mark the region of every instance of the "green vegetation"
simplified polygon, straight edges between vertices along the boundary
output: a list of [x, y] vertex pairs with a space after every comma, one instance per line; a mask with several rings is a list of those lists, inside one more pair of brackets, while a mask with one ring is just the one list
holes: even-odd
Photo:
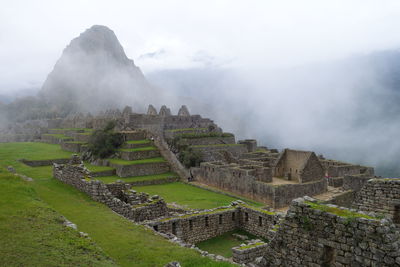
[[208, 252], [214, 254], [220, 255], [228, 258], [232, 257], [232, 247], [238, 246], [245, 242], [242, 240], [240, 240], [234, 237], [233, 234], [245, 235], [252, 239], [257, 237], [253, 235], [246, 232], [242, 230], [234, 230], [236, 231], [227, 232], [219, 236], [197, 243], [196, 246], [203, 250]]
[[68, 141], [64, 143], [73, 144], [83, 144], [81, 145], [86, 144], [88, 144], [86, 142], [78, 141]]
[[260, 245], [266, 244], [263, 242], [255, 242], [257, 243], [247, 245], [245, 246], [239, 247], [239, 250], [243, 250], [259, 246]]
[[142, 181], [157, 180], [177, 177], [176, 173], [169, 172], [167, 173], [166, 173], [155, 175], [138, 176], [128, 177], [121, 178], [121, 177], [114, 175], [115, 176], [96, 177], [93, 179], [99, 180], [105, 183], [114, 183], [118, 180], [121, 180], [127, 183]]
[[187, 168], [195, 167], [200, 165], [201, 162], [203, 162], [202, 155], [200, 151], [197, 151], [192, 148], [188, 147], [187, 149], [181, 150], [178, 156], [179, 161]]
[[113, 170], [114, 168], [107, 166], [101, 166], [93, 165], [88, 162], [84, 162], [85, 167], [91, 172], [99, 172]]
[[273, 212], [263, 209], [259, 208], [247, 205], [248, 204], [240, 204], [241, 206], [251, 209], [256, 210], [263, 213], [270, 215], [274, 215], [277, 213]]
[[336, 208], [337, 207], [332, 207], [319, 203], [318, 203], [307, 201], [304, 202], [312, 208], [312, 209], [316, 209], [343, 217], [350, 219], [361, 218], [376, 220], [380, 219], [379, 218], [373, 217], [360, 213], [349, 211], [351, 210]]
[[131, 161], [119, 159], [109, 159], [109, 162], [113, 164], [122, 165], [133, 165], [138, 164], [155, 163], [165, 162], [167, 161], [163, 158], [161, 157], [157, 157], [155, 158], [145, 159], [139, 160], [135, 160]]
[[1, 242], [0, 249], [0, 266], [113, 266], [117, 266], [104, 253], [98, 246], [88, 239], [81, 237], [77, 231], [64, 226], [62, 217], [45, 203], [39, 199], [36, 192], [29, 183], [22, 181], [19, 177], [8, 174], [1, 167], [0, 172], [0, 238]]
[[127, 141], [126, 144], [150, 144], [151, 141], [149, 140], [130, 140], [132, 141]]
[[196, 148], [200, 148], [215, 147], [219, 147], [234, 146], [243, 146], [243, 144], [216, 144], [212, 145], [194, 145], [190, 147]]
[[199, 212], [199, 213], [186, 214], [182, 216], [180, 216], [169, 218], [164, 219], [160, 220], [160, 221], [164, 222], [172, 220], [176, 218], [180, 218], [182, 219], [189, 218], [201, 215], [214, 214], [216, 214], [220, 212], [230, 211], [234, 211], [236, 209], [232, 207], [224, 207], [222, 208], [218, 208], [214, 210], [210, 211]]
[[230, 133], [229, 133], [209, 132], [207, 133], [186, 133], [180, 134], [175, 136], [175, 138], [191, 139], [200, 138], [208, 138], [227, 137], [231, 137], [234, 135]]
[[72, 138], [63, 134], [42, 134], [45, 136], [50, 136], [60, 139], [64, 140], [69, 139], [73, 140], [72, 139]]
[[171, 183], [159, 185], [139, 186], [135, 186], [134, 188], [136, 191], [145, 192], [151, 195], [160, 195], [167, 203], [175, 202], [180, 205], [195, 209], [207, 209], [230, 205], [231, 202], [237, 200], [237, 198], [235, 198], [203, 189], [190, 185], [179, 182], [174, 182], [176, 183]]
[[[38, 145], [46, 145], [44, 150], [51, 154], [56, 154], [57, 146], [53, 145], [36, 143], [9, 143], [0, 145], [0, 166], [5, 167], [11, 164], [19, 173], [23, 173], [35, 179], [31, 185], [37, 193], [37, 199], [41, 199], [53, 209], [78, 225], [78, 230], [88, 233], [92, 240], [120, 266], [162, 266], [171, 261], [179, 261], [184, 267], [193, 266], [234, 266], [228, 263], [213, 261], [207, 258], [202, 257], [195, 251], [173, 244], [140, 225], [136, 225], [111, 211], [108, 207], [92, 200], [85, 194], [68, 185], [51, 178], [51, 166], [32, 168], [16, 161], [22, 155], [28, 156], [45, 155]], [[48, 253], [64, 255], [58, 251], [54, 252], [48, 247], [34, 253], [44, 264], [35, 264], [39, 266], [46, 266], [45, 257]], [[32, 235], [32, 230], [28, 229], [18, 234], [24, 235], [25, 239]], [[35, 266], [34, 264], [4, 264], [4, 266]], [[101, 266], [101, 264], [87, 264], [83, 263], [74, 265], [95, 266]], [[63, 266], [61, 259], [57, 264], [51, 264], [47, 266]], [[4, 190], [8, 190], [9, 186], [4, 186]], [[44, 226], [43, 231], [49, 233]], [[0, 236], [1, 243], [5, 239]], [[48, 237], [45, 233], [42, 237]], [[32, 170], [37, 170], [34, 174]]]
[[73, 153], [62, 150], [60, 146], [55, 144], [51, 144], [35, 142], [33, 143], [19, 142], [21, 143], [2, 143], [0, 151], [0, 160], [4, 162], [10, 159], [14, 159], [41, 160], [58, 159], [63, 158], [70, 158]]
[[150, 147], [141, 147], [137, 148], [125, 149], [119, 149], [119, 151], [128, 152], [132, 152], [147, 151], [151, 151], [156, 150], [156, 147], [152, 146], [148, 146]]
[[115, 121], [109, 121], [103, 129], [94, 131], [90, 137], [88, 144], [89, 150], [94, 157], [103, 159], [108, 157], [112, 155], [123, 145], [124, 141], [122, 133], [117, 133], [113, 131], [116, 125]]
[[179, 132], [190, 131], [203, 130], [207, 130], [207, 128], [181, 128], [183, 129], [178, 129], [166, 130], [169, 132]]

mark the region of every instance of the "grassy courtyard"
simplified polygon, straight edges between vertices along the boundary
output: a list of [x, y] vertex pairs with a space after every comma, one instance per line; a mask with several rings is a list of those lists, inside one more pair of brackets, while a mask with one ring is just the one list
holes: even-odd
[[[145, 192], [151, 195], [159, 195], [164, 198], [166, 202], [170, 203], [174, 202], [180, 205], [195, 209], [208, 209], [223, 206], [227, 206], [233, 201], [239, 199], [233, 197], [217, 193], [203, 189], [187, 184], [179, 182], [174, 182], [176, 183], [171, 183], [158, 185], [140, 186], [135, 186], [134, 189], [140, 192]], [[256, 204], [261, 205], [261, 204], [252, 202], [252, 204]]]
[[[92, 200], [85, 194], [72, 187], [52, 178], [52, 168], [48, 166], [32, 168], [17, 161], [21, 158], [34, 159], [47, 159], [69, 157], [72, 153], [62, 151], [58, 145], [54, 145], [38, 143], [6, 143], [0, 145], [0, 169], [12, 165], [18, 172], [34, 178], [34, 182], [23, 182], [35, 192], [35, 200], [40, 201], [50, 209], [64, 216], [78, 226], [78, 230], [88, 233], [92, 241], [98, 246], [92, 245], [93, 255], [99, 255], [96, 262], [91, 258], [89, 250], [86, 255], [80, 255], [80, 247], [75, 248], [73, 244], [64, 250], [70, 250], [73, 256], [68, 256], [72, 261], [82, 257], [82, 263], [67, 265], [86, 266], [93, 266], [112, 265], [113, 263], [100, 255], [109, 255], [118, 266], [162, 266], [171, 261], [178, 261], [184, 266], [233, 266], [224, 262], [216, 262], [201, 256], [195, 251], [175, 245], [142, 226], [134, 224], [113, 212], [106, 206]], [[52, 264], [58, 253], [64, 256], [60, 248], [53, 251], [39, 245], [32, 251], [36, 256], [39, 263], [32, 261], [32, 264], [16, 263], [14, 266], [62, 266], [62, 261]], [[26, 228], [30, 225], [30, 221], [39, 215], [33, 212], [19, 220], [25, 226], [17, 229], [26, 229], [18, 233], [21, 240], [30, 238], [35, 235], [30, 228]], [[10, 223], [0, 218], [0, 240], [4, 240], [9, 232]], [[0, 192], [0, 203], [7, 202], [8, 195]], [[224, 203], [229, 204], [230, 200], [219, 200], [214, 196], [214, 203]], [[50, 235], [45, 226], [41, 237], [46, 238]], [[19, 249], [20, 243], [16, 243], [13, 251]], [[3, 261], [13, 262], [12, 259], [4, 257]], [[213, 193], [223, 199], [227, 196]], [[10, 186], [5, 184], [4, 190], [9, 190]], [[2, 266], [13, 266], [12, 264], [0, 264]], [[98, 247], [101, 248], [105, 254], [100, 253]], [[212, 192], [205, 191], [205, 196]]]

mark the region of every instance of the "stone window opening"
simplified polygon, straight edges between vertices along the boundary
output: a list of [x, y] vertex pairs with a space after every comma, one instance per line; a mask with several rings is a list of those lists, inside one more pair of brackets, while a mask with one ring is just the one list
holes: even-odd
[[394, 211], [393, 222], [396, 224], [400, 224], [400, 204], [394, 206]]
[[324, 245], [322, 257], [322, 262], [321, 266], [328, 267], [334, 266], [335, 261], [336, 253], [334, 248], [326, 245]]
[[193, 230], [193, 221], [191, 220], [189, 220], [189, 229], [192, 230]]
[[263, 217], [259, 216], [259, 226], [262, 226], [262, 218]]
[[223, 220], [222, 215], [223, 214], [220, 214], [219, 217], [219, 224], [222, 224], [222, 218]]
[[245, 221], [248, 222], [249, 221], [249, 217], [247, 212], [245, 212]]
[[173, 222], [172, 225], [172, 234], [176, 235], [177, 231], [176, 232], [177, 228], [176, 230], [177, 227], [176, 222]]
[[209, 225], [209, 220], [208, 216], [206, 217], [205, 218], [205, 226], [208, 227]]
[[154, 231], [158, 232], [158, 225], [154, 225], [153, 227]]
[[235, 221], [235, 212], [233, 212], [232, 215], [232, 221]]

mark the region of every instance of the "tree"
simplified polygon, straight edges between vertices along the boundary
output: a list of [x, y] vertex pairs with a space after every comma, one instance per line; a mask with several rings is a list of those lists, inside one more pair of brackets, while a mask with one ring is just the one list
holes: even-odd
[[89, 151], [93, 157], [103, 159], [111, 156], [116, 153], [118, 149], [123, 145], [124, 141], [123, 134], [114, 132], [114, 129], [116, 125], [115, 121], [109, 121], [103, 129], [94, 131], [90, 137], [88, 143]]

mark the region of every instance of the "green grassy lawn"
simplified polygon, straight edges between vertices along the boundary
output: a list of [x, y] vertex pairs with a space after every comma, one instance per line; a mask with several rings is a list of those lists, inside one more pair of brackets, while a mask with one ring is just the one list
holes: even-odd
[[[142, 226], [133, 223], [111, 211], [108, 207], [92, 200], [85, 194], [68, 185], [51, 178], [51, 168], [47, 166], [38, 169], [26, 166], [16, 160], [22, 155], [33, 156], [55, 154], [58, 146], [38, 143], [9, 143], [0, 145], [0, 166], [5, 167], [11, 165], [20, 173], [24, 173], [35, 179], [31, 184], [37, 194], [36, 199], [40, 199], [57, 212], [63, 215], [78, 226], [78, 230], [88, 233], [93, 241], [120, 266], [162, 266], [171, 261], [178, 261], [184, 266], [234, 266], [228, 263], [216, 262], [200, 256], [196, 251], [175, 245]], [[34, 252], [43, 264], [23, 264], [15, 263], [7, 264], [3, 266], [62, 266], [62, 260], [56, 264], [45, 264], [47, 253], [64, 255], [61, 250], [53, 251], [47, 247], [42, 250]], [[33, 235], [32, 230], [28, 229], [19, 233], [28, 239]], [[88, 264], [84, 262], [70, 265], [68, 266], [101, 266], [101, 264]], [[18, 254], [19, 246], [16, 242], [15, 254]], [[45, 145], [43, 152], [38, 145]], [[9, 190], [9, 186], [4, 186], [4, 190]], [[46, 226], [42, 230], [48, 232]], [[46, 234], [40, 236], [47, 238]], [[0, 225], [4, 221], [0, 220]], [[0, 241], [3, 242], [3, 236]]]
[[235, 198], [221, 194], [202, 189], [194, 186], [178, 182], [174, 182], [176, 183], [171, 183], [158, 185], [140, 186], [135, 186], [134, 190], [141, 192], [145, 192], [151, 195], [159, 195], [164, 198], [167, 203], [175, 202], [180, 205], [186, 206], [190, 208], [197, 209], [208, 209], [223, 206], [229, 205], [233, 201], [238, 200]]
[[167, 161], [163, 158], [161, 157], [158, 157], [154, 158], [138, 160], [129, 161], [120, 159], [109, 159], [109, 162], [114, 164], [121, 165], [133, 165], [137, 164], [154, 163], [165, 162]]
[[94, 179], [102, 181], [105, 183], [113, 183], [117, 181], [117, 180], [121, 180], [127, 183], [139, 181], [141, 181], [156, 180], [169, 178], [173, 177], [177, 177], [177, 174], [171, 172], [167, 172], [169, 173], [166, 173], [155, 175], [138, 176], [130, 177], [126, 177], [122, 178], [118, 176], [114, 175], [115, 176], [95, 177]]
[[149, 151], [156, 150], [157, 148], [153, 146], [150, 146], [146, 147], [135, 148], [129, 149], [119, 149], [119, 151], [128, 152], [132, 152], [145, 151]]
[[0, 266], [117, 266], [97, 245], [90, 240], [79, 236], [79, 232], [68, 227], [63, 226], [63, 220], [60, 214], [51, 209], [47, 204], [40, 200], [36, 192], [32, 187], [30, 183], [22, 181], [19, 177], [6, 173], [2, 167], [0, 170], [0, 211]]
[[134, 140], [130, 141], [127, 141], [126, 144], [149, 144], [150, 142], [150, 140]]
[[235, 233], [248, 236], [251, 239], [257, 238], [255, 236], [246, 232], [242, 230], [236, 230], [234, 231], [228, 232], [216, 237], [197, 243], [196, 246], [203, 250], [208, 252], [214, 254], [220, 255], [225, 257], [228, 258], [232, 257], [232, 252], [231, 248], [239, 245], [245, 242], [236, 238], [235, 237], [231, 235]]
[[84, 162], [85, 167], [91, 172], [100, 172], [104, 171], [113, 170], [114, 168], [107, 166], [101, 166], [93, 165], [88, 162]]
[[6, 161], [12, 159], [42, 160], [69, 158], [71, 157], [72, 153], [61, 149], [60, 145], [56, 144], [51, 144], [35, 142], [22, 142], [20, 143], [4, 143], [0, 144], [0, 161]]
[[42, 134], [45, 136], [52, 136], [59, 139], [72, 139], [72, 138], [63, 134]]

